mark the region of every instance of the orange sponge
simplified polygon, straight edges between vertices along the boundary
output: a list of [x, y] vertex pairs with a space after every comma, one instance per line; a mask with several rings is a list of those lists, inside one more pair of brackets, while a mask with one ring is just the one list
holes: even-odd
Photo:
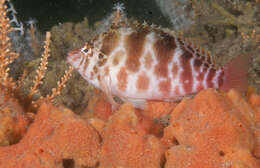
[[62, 108], [59, 109], [48, 103], [45, 103], [41, 105], [34, 121], [31, 125], [28, 131], [22, 140], [17, 144], [6, 147], [0, 147], [0, 167], [11, 168], [38, 167], [38, 168], [55, 167], [62, 167], [66, 160], [70, 159], [77, 166], [81, 166], [92, 167], [96, 165], [98, 161], [98, 153], [100, 146], [100, 137], [93, 127], [83, 120], [78, 117], [68, 109]]
[[[235, 91], [230, 91], [226, 94], [222, 94], [212, 89], [211, 89], [200, 92], [194, 99], [188, 100], [183, 100], [175, 109], [171, 115], [170, 125], [163, 131], [166, 131], [162, 140], [169, 148], [166, 153], [166, 168], [174, 167], [187, 168], [204, 168], [235, 167], [248, 167], [253, 168], [260, 167], [260, 161], [252, 154], [257, 145], [255, 134], [253, 130], [257, 129], [255, 119], [254, 121], [255, 112], [245, 100]], [[173, 142], [171, 143], [165, 143], [166, 142]]]

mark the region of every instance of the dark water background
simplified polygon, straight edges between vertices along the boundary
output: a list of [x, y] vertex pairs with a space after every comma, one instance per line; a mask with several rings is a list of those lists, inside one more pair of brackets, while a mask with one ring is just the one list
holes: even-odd
[[24, 23], [32, 18], [37, 20], [37, 26], [39, 30], [44, 31], [49, 30], [52, 26], [60, 23], [69, 22], [77, 22], [81, 21], [85, 17], [87, 17], [90, 25], [101, 19], [105, 16], [111, 12], [114, 5], [119, 2], [125, 4], [126, 13], [128, 17], [134, 17], [140, 21], [146, 20], [146, 21], [160, 25], [165, 26], [170, 25], [167, 21], [163, 16], [156, 4], [154, 0], [11, 0], [14, 6], [18, 13], [17, 15], [18, 19]]

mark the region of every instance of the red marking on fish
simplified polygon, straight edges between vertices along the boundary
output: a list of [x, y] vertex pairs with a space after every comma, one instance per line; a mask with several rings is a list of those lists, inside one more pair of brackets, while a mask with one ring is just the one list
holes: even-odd
[[119, 90], [121, 91], [125, 91], [127, 86], [128, 75], [124, 67], [122, 67], [117, 75], [118, 87]]
[[141, 73], [138, 77], [136, 85], [136, 88], [141, 91], [146, 91], [149, 87], [149, 81], [150, 83], [149, 78], [144, 72], [142, 75]]

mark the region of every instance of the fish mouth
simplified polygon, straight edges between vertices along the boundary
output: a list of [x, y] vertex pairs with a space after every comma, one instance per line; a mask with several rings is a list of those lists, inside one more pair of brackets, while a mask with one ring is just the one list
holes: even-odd
[[76, 50], [69, 52], [67, 58], [66, 57], [66, 62], [67, 62], [72, 65], [73, 65], [73, 63], [77, 61], [77, 60], [81, 58], [82, 55], [80, 50]]

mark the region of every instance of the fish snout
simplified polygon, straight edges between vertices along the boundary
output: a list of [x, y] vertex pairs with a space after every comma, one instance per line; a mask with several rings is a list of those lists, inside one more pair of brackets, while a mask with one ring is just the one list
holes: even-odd
[[66, 62], [67, 62], [73, 66], [74, 66], [75, 69], [80, 60], [82, 56], [82, 54], [80, 50], [75, 50], [70, 52], [69, 51], [67, 58], [66, 57]]

